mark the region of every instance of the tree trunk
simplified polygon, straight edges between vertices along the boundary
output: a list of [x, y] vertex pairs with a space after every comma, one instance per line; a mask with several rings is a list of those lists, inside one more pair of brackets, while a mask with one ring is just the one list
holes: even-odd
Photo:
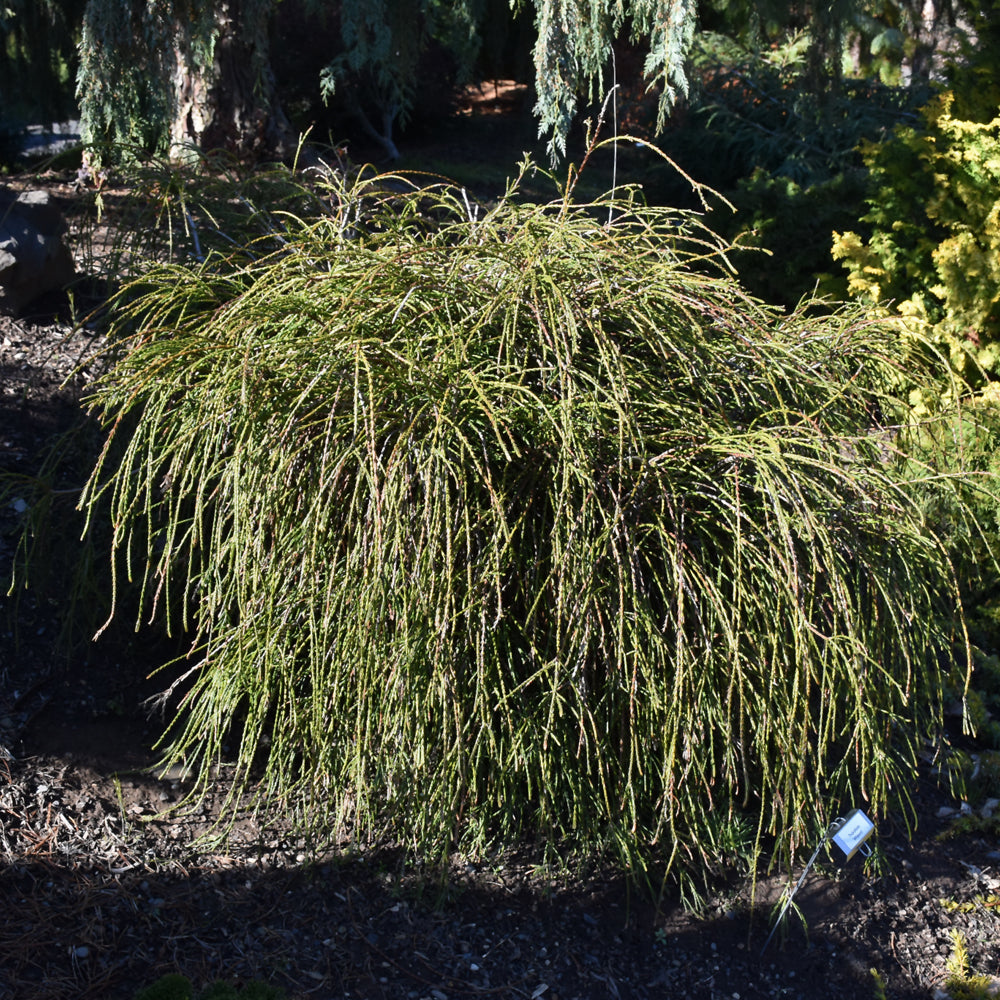
[[209, 33], [215, 44], [204, 44], [205, 33], [193, 31], [189, 24], [176, 22], [173, 76], [173, 111], [169, 130], [171, 158], [182, 159], [192, 147], [203, 152], [226, 151], [245, 161], [270, 157], [287, 158], [294, 152], [294, 136], [277, 98], [275, 83], [269, 60], [268, 23], [274, 0], [224, 0], [209, 5], [207, 16], [215, 21]]

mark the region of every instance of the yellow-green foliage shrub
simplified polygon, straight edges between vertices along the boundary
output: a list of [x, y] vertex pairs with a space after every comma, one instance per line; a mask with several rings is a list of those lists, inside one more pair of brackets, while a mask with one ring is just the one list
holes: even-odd
[[121, 294], [113, 311], [117, 354], [88, 399], [108, 438], [81, 501], [93, 526], [110, 536], [108, 564], [135, 620], [163, 618], [194, 652], [183, 705], [161, 744], [163, 765], [184, 764], [205, 791], [219, 766], [265, 810], [280, 810], [317, 840], [346, 833], [360, 845], [387, 837], [424, 855], [528, 842], [611, 853], [634, 873], [660, 865], [689, 880], [765, 856], [787, 857], [825, 821], [826, 804], [864, 798], [877, 813], [908, 783], [924, 733], [940, 731], [945, 680], [965, 688], [964, 614], [945, 541], [927, 531], [922, 511], [952, 479], [913, 473], [895, 438], [899, 369], [895, 330], [854, 310], [781, 312], [751, 299], [725, 270], [710, 274], [705, 233], [695, 217], [634, 202], [522, 204], [512, 192], [481, 215], [452, 187], [421, 188], [397, 177], [331, 183], [329, 217], [275, 217], [266, 237], [195, 263], [154, 266]]
[[1000, 116], [987, 123], [962, 120], [951, 115], [952, 95], [945, 92], [923, 109], [924, 128], [898, 127], [888, 142], [863, 144], [864, 157], [870, 171], [869, 211], [861, 220], [872, 228], [868, 240], [855, 232], [834, 233], [833, 253], [849, 271], [849, 294], [904, 317], [909, 328], [929, 337], [948, 354], [957, 372], [974, 382], [1000, 370]]

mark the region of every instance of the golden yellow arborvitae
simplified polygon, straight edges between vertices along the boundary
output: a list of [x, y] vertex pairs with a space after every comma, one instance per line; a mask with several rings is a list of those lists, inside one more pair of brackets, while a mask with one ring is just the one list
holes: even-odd
[[870, 211], [862, 219], [873, 227], [868, 241], [853, 232], [834, 233], [833, 254], [848, 270], [850, 294], [901, 317], [908, 327], [930, 337], [950, 359], [957, 372], [976, 381], [978, 368], [986, 375], [998, 374], [1000, 362], [1000, 116], [984, 124], [952, 116], [953, 95], [945, 92], [924, 109], [924, 128], [899, 128], [886, 143], [866, 145], [865, 158], [871, 173]]

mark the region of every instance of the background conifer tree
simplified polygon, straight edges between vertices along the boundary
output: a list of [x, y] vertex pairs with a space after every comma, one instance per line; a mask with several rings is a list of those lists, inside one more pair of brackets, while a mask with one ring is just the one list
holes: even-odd
[[[460, 77], [506, 35], [496, 25], [520, 13], [534, 21], [535, 110], [553, 156], [565, 152], [567, 134], [583, 100], [600, 100], [610, 86], [612, 44], [629, 39], [645, 51], [644, 76], [660, 93], [657, 126], [688, 85], [687, 56], [698, 26], [757, 37], [764, 46], [792, 30], [809, 32], [812, 70], [804, 84], [815, 91], [837, 82], [850, 39], [863, 69], [872, 59], [898, 67], [907, 61], [913, 79], [926, 74], [931, 58], [964, 23], [991, 44], [988, 27], [993, 0], [939, 0], [918, 6], [914, 0], [837, 0], [832, 4], [794, 5], [782, 0], [753, 5], [739, 0], [555, 0], [283, 0], [304, 9], [329, 52], [321, 79], [314, 86], [343, 100], [366, 133], [380, 142], [388, 157], [397, 154], [393, 131], [428, 84], [419, 57], [432, 42], [446, 52]], [[68, 104], [75, 72], [85, 140], [94, 143], [114, 143], [141, 154], [153, 151], [224, 148], [243, 156], [291, 152], [297, 137], [282, 110], [272, 68], [272, 46], [297, 43], [274, 35], [276, 0], [7, 0], [0, 12], [0, 30], [8, 57], [0, 63], [0, 115], [7, 117], [29, 97], [24, 114], [58, 118], [56, 111], [37, 104]]]
[[[128, 0], [89, 0], [84, 14], [80, 50], [79, 93], [85, 137], [90, 142], [109, 141], [147, 151], [190, 144], [202, 148], [224, 147], [243, 153], [265, 148], [281, 152], [291, 143], [290, 129], [279, 103], [270, 65], [269, 24], [276, 0], [154, 0], [141, 4]], [[679, 92], [685, 91], [684, 58], [695, 28], [695, 0], [532, 0], [538, 37], [534, 49], [538, 118], [553, 152], [562, 151], [581, 94], [590, 86], [595, 97], [605, 85], [612, 43], [623, 31], [650, 44], [645, 70], [651, 81], [662, 84], [661, 118]], [[492, 8], [481, 0], [341, 0], [327, 21], [338, 25], [330, 37], [331, 58], [322, 82], [327, 92], [343, 92], [365, 126], [393, 156], [392, 122], [406, 113], [418, 88], [417, 55], [431, 37], [452, 51], [460, 67], [469, 67], [485, 42], [479, 27]], [[363, 90], [376, 96], [374, 110], [361, 102]], [[306, 0], [316, 10], [318, 0]]]

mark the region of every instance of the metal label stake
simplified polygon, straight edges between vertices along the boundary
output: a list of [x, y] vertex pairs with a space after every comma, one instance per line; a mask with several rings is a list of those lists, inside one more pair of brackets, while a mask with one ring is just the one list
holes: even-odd
[[845, 817], [839, 817], [830, 824], [792, 891], [787, 898], [770, 933], [761, 950], [760, 955], [762, 957], [789, 907], [794, 896], [803, 883], [823, 847], [831, 839], [844, 854], [846, 862], [860, 851], [866, 857], [871, 854], [871, 850], [865, 843], [875, 829], [873, 822], [859, 809], [855, 809]]

